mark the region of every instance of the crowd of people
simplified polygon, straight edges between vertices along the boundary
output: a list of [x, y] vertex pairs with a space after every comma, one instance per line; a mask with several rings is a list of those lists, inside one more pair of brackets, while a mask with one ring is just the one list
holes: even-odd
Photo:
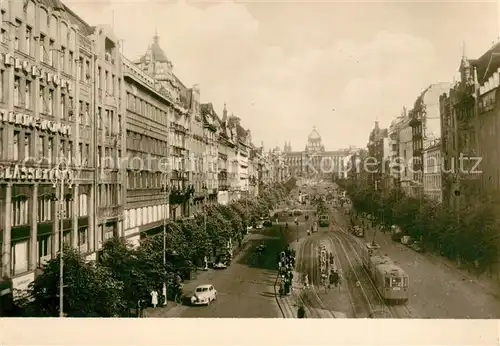
[[293, 276], [293, 269], [295, 266], [295, 260], [296, 254], [294, 250], [287, 246], [287, 247], [284, 251], [280, 252], [278, 259], [278, 270], [280, 278], [281, 278], [279, 291], [280, 297], [282, 297], [291, 293], [292, 284]]

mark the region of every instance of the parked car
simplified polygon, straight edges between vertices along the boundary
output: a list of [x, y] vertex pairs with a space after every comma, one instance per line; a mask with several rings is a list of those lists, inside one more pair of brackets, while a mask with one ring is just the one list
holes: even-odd
[[206, 305], [208, 306], [211, 302], [216, 300], [217, 296], [217, 292], [212, 284], [205, 284], [197, 287], [196, 288], [191, 298], [191, 304], [194, 305]]
[[272, 225], [272, 221], [268, 220], [266, 220], [263, 222], [263, 226], [266, 227], [271, 227]]
[[425, 251], [424, 250], [420, 242], [418, 241], [413, 242], [410, 246], [410, 248], [417, 252], [421, 253]]
[[408, 246], [412, 245], [413, 241], [411, 237], [407, 235], [401, 237], [401, 243], [404, 245]]
[[264, 225], [263, 227], [263, 222], [258, 222], [255, 227], [258, 231], [259, 230], [263, 229]]
[[215, 269], [226, 269], [227, 267], [228, 266], [224, 263], [222, 262], [218, 262], [214, 264], [213, 267]]

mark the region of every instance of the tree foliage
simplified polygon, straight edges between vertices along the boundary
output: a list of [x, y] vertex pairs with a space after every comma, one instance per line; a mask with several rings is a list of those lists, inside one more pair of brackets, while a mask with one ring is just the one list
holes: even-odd
[[[63, 257], [64, 261], [63, 272], [64, 283], [63, 306], [64, 313], [70, 317], [110, 317], [120, 315], [125, 306], [120, 296], [124, 286], [122, 282], [114, 278], [110, 270], [106, 267], [87, 262], [75, 249], [65, 248]], [[59, 302], [60, 256], [48, 262], [42, 274], [38, 276], [30, 286], [29, 292], [33, 300], [32, 308], [35, 314], [39, 316], [55, 317], [59, 315]]]
[[459, 258], [462, 263], [474, 264], [480, 271], [489, 269], [498, 262], [500, 253], [498, 230], [500, 223], [498, 215], [498, 203], [490, 199], [486, 202], [459, 208], [447, 208], [442, 205], [425, 198], [419, 199], [408, 196], [402, 191], [398, 189], [382, 192], [378, 192], [368, 186], [353, 181], [343, 180], [337, 183], [345, 189], [350, 198], [356, 211], [373, 215], [378, 222], [388, 225], [399, 225], [404, 232], [416, 239], [420, 239], [427, 248], [436, 250], [442, 255], [454, 260]]
[[[180, 221], [166, 221], [166, 237], [162, 232], [142, 238], [139, 246], [134, 248], [123, 238], [113, 238], [105, 242], [99, 253], [98, 262], [88, 262], [75, 250], [69, 248], [64, 251], [64, 312], [70, 317], [108, 317], [128, 314], [135, 307], [139, 299], [149, 300], [152, 289], [161, 292], [164, 282], [170, 289], [178, 276], [183, 277], [204, 263], [204, 258], [215, 256], [223, 249], [227, 250], [228, 241], [240, 241], [246, 232], [246, 227], [268, 213], [289, 191], [282, 184], [263, 190], [261, 196], [245, 198], [226, 205], [212, 204], [205, 206], [202, 213]], [[43, 271], [30, 286], [29, 295], [31, 302], [29, 315], [40, 316], [59, 316], [59, 257], [48, 262]]]

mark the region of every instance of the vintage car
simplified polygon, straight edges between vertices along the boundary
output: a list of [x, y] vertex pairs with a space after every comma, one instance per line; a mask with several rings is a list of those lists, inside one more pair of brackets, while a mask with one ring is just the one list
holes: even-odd
[[194, 305], [206, 305], [208, 306], [211, 302], [216, 300], [217, 296], [217, 292], [212, 284], [205, 284], [197, 287], [196, 288], [191, 298], [191, 304]]

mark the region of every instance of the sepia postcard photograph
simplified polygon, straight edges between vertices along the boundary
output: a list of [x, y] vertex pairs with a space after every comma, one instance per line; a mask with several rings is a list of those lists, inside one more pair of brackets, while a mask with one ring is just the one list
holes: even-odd
[[0, 0], [0, 344], [50, 344], [89, 343], [140, 344], [152, 337], [151, 344], [341, 344], [498, 345], [500, 337], [500, 125], [500, 63], [500, 1], [326, 1], [261, 0], [247, 1], [107, 0]]

